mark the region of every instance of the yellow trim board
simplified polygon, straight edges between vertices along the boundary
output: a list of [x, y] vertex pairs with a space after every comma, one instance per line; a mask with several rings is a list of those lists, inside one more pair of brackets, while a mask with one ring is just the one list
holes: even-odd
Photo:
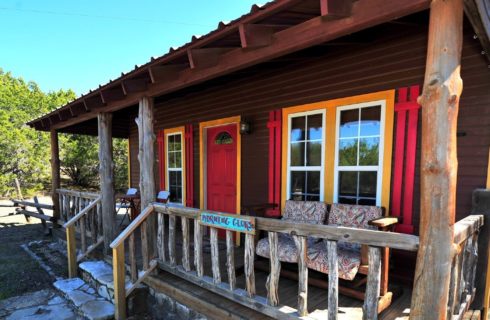
[[169, 189], [167, 182], [169, 178], [168, 171], [168, 141], [167, 136], [173, 134], [181, 134], [182, 151], [182, 203], [185, 207], [186, 201], [186, 165], [185, 158], [186, 160], [185, 147], [185, 126], [176, 127], [163, 130], [164, 138], [163, 136], [164, 142], [164, 153], [165, 161], [164, 165], [165, 175], [165, 179], [164, 183], [165, 189]]
[[[237, 124], [237, 179], [236, 184], [237, 188], [236, 205], [236, 214], [240, 215], [241, 209], [241, 136], [239, 130], [241, 120], [241, 116], [234, 116], [225, 118], [202, 122], [199, 123], [199, 169], [200, 167], [199, 174], [200, 180], [199, 184], [200, 188], [200, 209], [203, 210], [205, 209], [204, 200], [205, 196], [204, 189], [205, 176], [204, 178], [204, 157], [205, 153], [204, 142], [205, 133], [204, 130], [208, 128], [231, 124]], [[240, 237], [237, 237], [236, 244], [240, 246]]]
[[284, 209], [285, 202], [287, 198], [287, 165], [289, 125], [289, 115], [297, 113], [318, 110], [325, 110], [325, 128], [324, 173], [324, 201], [332, 203], [334, 198], [334, 181], [336, 130], [336, 109], [339, 107], [373, 101], [384, 100], [386, 104], [385, 111], [384, 140], [383, 167], [381, 204], [389, 213], [390, 197], [391, 169], [392, 157], [393, 133], [395, 94], [395, 90], [388, 90], [377, 92], [330, 100], [285, 108], [282, 113], [282, 170], [281, 175], [282, 179], [281, 192], [281, 207]]

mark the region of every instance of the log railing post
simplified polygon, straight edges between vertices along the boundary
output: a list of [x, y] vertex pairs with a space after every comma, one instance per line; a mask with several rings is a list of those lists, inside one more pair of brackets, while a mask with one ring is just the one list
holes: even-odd
[[194, 263], [196, 271], [198, 277], [202, 277], [204, 273], [203, 263], [202, 242], [202, 227], [198, 219], [194, 219]]
[[456, 142], [458, 109], [462, 86], [460, 74], [463, 16], [463, 0], [433, 0], [431, 4], [427, 58], [423, 94], [419, 99], [422, 109], [421, 192], [420, 246], [418, 252], [410, 315], [410, 319], [446, 319], [452, 261], [456, 250], [453, 248], [454, 233], [457, 166], [457, 147]]
[[[58, 135], [57, 130], [51, 129], [50, 133], [51, 143], [51, 170], [52, 184], [51, 189], [53, 206], [54, 206], [53, 214], [53, 218], [58, 219], [60, 218], [60, 206], [59, 195], [56, 190], [60, 188], [60, 169], [59, 148]], [[53, 226], [58, 227], [58, 223], [54, 223]]]
[[[327, 241], [328, 268], [329, 272], [328, 273], [328, 319], [333, 320], [337, 319], [338, 315], [338, 258], [337, 241]], [[372, 267], [371, 265], [369, 271]]]
[[266, 284], [268, 293], [267, 298], [268, 304], [271, 306], [279, 306], [279, 281], [281, 266], [279, 259], [278, 250], [278, 233], [274, 232], [268, 232], [269, 247], [270, 267], [270, 273], [267, 279], [267, 283]]
[[377, 247], [373, 247], [369, 246], [368, 257], [368, 264], [369, 266], [367, 283], [366, 288], [366, 292], [363, 307], [363, 320], [374, 320], [378, 319], [378, 304], [380, 296], [381, 278], [381, 249]]
[[104, 246], [105, 252], [108, 252], [110, 244], [114, 238], [116, 213], [115, 208], [114, 172], [112, 135], [112, 113], [100, 113], [98, 116], [98, 128], [99, 150], [99, 159], [100, 165], [99, 170], [100, 182], [101, 198], [102, 220], [103, 224]]
[[68, 272], [69, 278], [72, 278], [77, 277], [77, 256], [75, 234], [75, 227], [76, 226], [72, 225], [67, 228], [66, 229], [67, 246], [68, 266]]
[[298, 313], [300, 317], [306, 316], [308, 313], [307, 309], [308, 283], [307, 253], [307, 237], [293, 235], [294, 242], [298, 250]]
[[[139, 112], [136, 121], [138, 127], [139, 139], [139, 152], [138, 156], [140, 167], [140, 186], [141, 206], [142, 210], [155, 201], [156, 197], [155, 166], [155, 150], [154, 117], [153, 99], [146, 97], [142, 97], [139, 102]], [[156, 256], [156, 222], [155, 215], [148, 217], [148, 240], [149, 244], [148, 251], [151, 260]]]

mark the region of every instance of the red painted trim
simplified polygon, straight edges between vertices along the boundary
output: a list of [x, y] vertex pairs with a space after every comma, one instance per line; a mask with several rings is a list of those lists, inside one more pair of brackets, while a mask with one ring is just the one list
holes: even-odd
[[158, 132], [157, 142], [158, 144], [159, 170], [159, 182], [160, 190], [165, 190], [165, 158], [164, 137], [164, 131], [162, 130]]
[[193, 153], [194, 149], [193, 144], [193, 127], [191, 123], [185, 126], [185, 156], [186, 162], [185, 160], [186, 168], [186, 201], [185, 205], [188, 207], [193, 207], [194, 205], [194, 157]]
[[[394, 168], [393, 187], [391, 209], [391, 214], [402, 218], [402, 223], [398, 225], [396, 231], [404, 233], [413, 233], [413, 197], [415, 170], [418, 121], [418, 114], [420, 107], [417, 102], [419, 91], [419, 86], [413, 86], [409, 88], [402, 88], [398, 89], [398, 100], [395, 106], [395, 111], [397, 114]], [[408, 95], [408, 89], [410, 89], [410, 95]], [[407, 112], [408, 114], [408, 125], [407, 122]]]
[[275, 110], [269, 112], [269, 120], [267, 124], [269, 131], [269, 167], [268, 171], [269, 175], [268, 194], [268, 202], [277, 205], [277, 208], [267, 210], [267, 216], [280, 216], [280, 204], [281, 182], [281, 141], [282, 133], [281, 135], [282, 123], [282, 110]]

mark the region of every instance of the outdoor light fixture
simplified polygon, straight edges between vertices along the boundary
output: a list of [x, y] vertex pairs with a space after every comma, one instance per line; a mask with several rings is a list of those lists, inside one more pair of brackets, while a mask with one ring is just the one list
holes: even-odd
[[242, 120], [240, 123], [240, 134], [244, 135], [245, 134], [249, 134], [250, 132], [250, 123], [248, 121]]

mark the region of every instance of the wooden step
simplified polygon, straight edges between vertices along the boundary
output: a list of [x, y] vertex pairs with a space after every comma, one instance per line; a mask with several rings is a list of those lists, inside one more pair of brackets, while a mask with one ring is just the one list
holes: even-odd
[[265, 315], [254, 310], [250, 309], [223, 297], [166, 272], [160, 270], [157, 275], [148, 276], [143, 282], [157, 292], [165, 294], [178, 302], [203, 315], [211, 319], [273, 319]]

